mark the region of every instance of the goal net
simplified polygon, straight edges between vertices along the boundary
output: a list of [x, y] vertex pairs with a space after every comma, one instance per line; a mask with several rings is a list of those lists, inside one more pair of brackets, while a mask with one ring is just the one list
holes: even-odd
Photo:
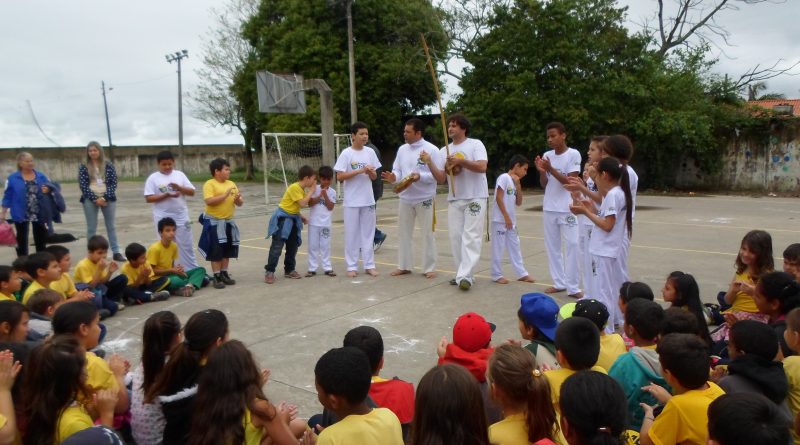
[[[262, 147], [262, 168], [264, 172], [264, 182], [265, 200], [267, 205], [279, 202], [288, 185], [297, 180], [297, 170], [304, 165], [308, 165], [317, 170], [322, 166], [322, 133], [262, 133], [261, 137]], [[350, 145], [350, 134], [334, 134], [334, 140], [335, 158], [338, 158], [339, 153]], [[341, 197], [339, 185], [337, 181], [337, 194]]]

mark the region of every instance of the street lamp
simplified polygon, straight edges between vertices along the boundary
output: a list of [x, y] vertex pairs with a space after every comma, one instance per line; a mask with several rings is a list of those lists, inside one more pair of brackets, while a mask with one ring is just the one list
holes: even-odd
[[177, 62], [178, 86], [178, 110], [179, 114], [178, 118], [179, 122], [179, 153], [181, 170], [185, 170], [183, 144], [183, 134], [182, 111], [182, 95], [181, 72], [181, 60], [188, 57], [188, 50], [184, 49], [180, 51], [177, 51], [173, 54], [168, 54], [165, 56], [167, 63]]

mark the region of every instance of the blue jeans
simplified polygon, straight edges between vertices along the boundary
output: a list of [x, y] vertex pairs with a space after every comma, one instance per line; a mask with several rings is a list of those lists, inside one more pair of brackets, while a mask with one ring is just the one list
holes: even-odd
[[120, 253], [120, 250], [117, 239], [115, 225], [115, 212], [116, 202], [112, 201], [108, 201], [106, 207], [101, 207], [87, 199], [83, 201], [83, 206], [87, 227], [87, 238], [93, 237], [96, 233], [98, 221], [98, 210], [102, 211], [105, 223], [109, 243], [113, 253]]
[[278, 229], [276, 233], [272, 235], [271, 240], [272, 240], [265, 268], [266, 272], [270, 272], [274, 273], [276, 269], [285, 244], [286, 250], [284, 258], [284, 272], [287, 274], [295, 271], [296, 263], [296, 254], [299, 248], [297, 241], [298, 235], [296, 226], [293, 227], [288, 239], [284, 240], [281, 235], [283, 225], [292, 223], [286, 218], [280, 218], [278, 222]]

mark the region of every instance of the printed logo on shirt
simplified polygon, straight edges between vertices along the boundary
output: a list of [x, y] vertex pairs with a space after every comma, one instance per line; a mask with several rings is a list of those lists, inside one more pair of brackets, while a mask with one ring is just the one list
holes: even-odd
[[513, 188], [509, 188], [507, 189], [506, 190], [506, 194], [509, 195], [516, 195], [516, 190]]
[[434, 200], [430, 199], [422, 202], [422, 204], [423, 208], [428, 209], [432, 207], [433, 201]]
[[363, 168], [367, 165], [366, 163], [358, 162], [351, 162], [350, 166], [351, 168], [351, 170], [357, 170]]
[[497, 230], [496, 233], [497, 236], [502, 236], [506, 234], [506, 231], [504, 230]]
[[576, 225], [577, 223], [577, 219], [575, 215], [569, 215], [565, 217], [565, 222], [568, 226], [572, 227]]
[[330, 238], [330, 228], [324, 227], [321, 231], [321, 236], [324, 238]]
[[422, 167], [420, 166], [424, 166], [427, 164], [420, 158], [418, 158], [417, 161], [416, 165]]
[[171, 193], [175, 191], [168, 185], [170, 184], [162, 184], [164, 185], [159, 185], [158, 188], [159, 192], [164, 193]]
[[476, 216], [480, 214], [481, 210], [481, 206], [479, 202], [470, 202], [468, 206], [468, 210], [471, 216]]

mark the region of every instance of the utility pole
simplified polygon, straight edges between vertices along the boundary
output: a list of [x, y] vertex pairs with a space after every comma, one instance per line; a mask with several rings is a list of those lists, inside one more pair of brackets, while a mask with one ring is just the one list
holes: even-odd
[[180, 166], [181, 170], [185, 170], [183, 139], [182, 105], [182, 95], [181, 72], [181, 60], [184, 58], [188, 58], [188, 51], [184, 49], [180, 51], [177, 51], [173, 54], [169, 54], [165, 56], [168, 63], [177, 62], [178, 86], [178, 100], [179, 148]]
[[348, 48], [349, 70], [349, 82], [350, 104], [350, 110], [351, 124], [357, 121], [356, 89], [355, 82], [354, 52], [353, 37], [352, 8], [353, 0], [347, 0], [346, 9], [348, 37]]
[[[114, 163], [114, 155], [111, 135], [109, 118], [107, 102], [106, 95], [106, 90], [105, 86], [104, 81], [101, 81], [101, 85], [104, 104], [105, 116], [106, 124], [107, 128], [109, 157], [111, 162]], [[113, 91], [113, 87], [108, 89]]]

